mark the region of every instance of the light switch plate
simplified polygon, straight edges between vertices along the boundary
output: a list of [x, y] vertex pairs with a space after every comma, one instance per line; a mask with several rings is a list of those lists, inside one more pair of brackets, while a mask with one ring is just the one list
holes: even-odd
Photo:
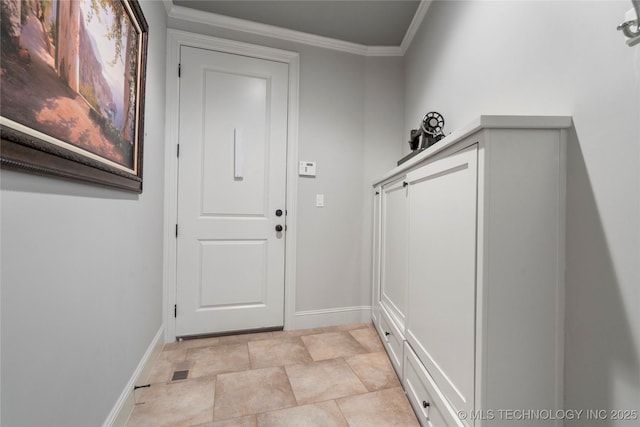
[[310, 176], [315, 177], [316, 175], [316, 163], [314, 162], [304, 161], [300, 161], [299, 164], [299, 175], [302, 176]]
[[316, 207], [324, 207], [324, 194], [316, 194]]

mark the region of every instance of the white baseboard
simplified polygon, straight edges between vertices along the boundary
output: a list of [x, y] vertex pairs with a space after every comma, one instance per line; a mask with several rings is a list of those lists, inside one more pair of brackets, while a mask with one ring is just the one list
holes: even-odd
[[164, 343], [164, 326], [161, 326], [152, 341], [137, 367], [103, 425], [103, 427], [124, 427], [135, 405], [134, 394], [134, 386], [145, 382], [149, 375], [152, 364], [160, 353]]
[[328, 326], [333, 326], [342, 324], [371, 322], [371, 306], [356, 306], [354, 307], [347, 307], [319, 310], [299, 311], [295, 313], [295, 318], [294, 329], [305, 329]]

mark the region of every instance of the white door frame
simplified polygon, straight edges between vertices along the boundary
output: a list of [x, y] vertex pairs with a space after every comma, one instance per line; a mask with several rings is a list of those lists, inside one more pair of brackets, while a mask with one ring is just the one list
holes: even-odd
[[285, 274], [284, 329], [294, 329], [295, 311], [296, 267], [296, 221], [298, 129], [299, 67], [299, 53], [292, 52], [170, 29], [167, 32], [167, 51], [165, 157], [164, 247], [163, 278], [163, 323], [165, 327], [165, 342], [173, 342], [175, 338], [175, 327], [174, 306], [176, 302], [177, 278], [177, 251], [176, 228], [177, 221], [178, 171], [177, 146], [179, 136], [179, 89], [178, 68], [181, 46], [188, 46], [286, 63], [289, 67], [288, 87], [287, 164], [286, 194], [287, 228], [285, 235]]

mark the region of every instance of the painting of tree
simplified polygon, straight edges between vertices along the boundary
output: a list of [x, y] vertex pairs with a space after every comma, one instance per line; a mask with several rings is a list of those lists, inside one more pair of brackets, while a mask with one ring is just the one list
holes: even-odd
[[41, 145], [45, 143], [56, 145], [49, 151], [85, 156], [91, 164], [103, 169], [141, 177], [142, 131], [142, 111], [144, 87], [144, 68], [147, 27], [137, 1], [99, 0], [0, 0], [1, 16], [2, 55], [0, 97], [0, 118], [4, 137], [14, 131], [29, 135]]

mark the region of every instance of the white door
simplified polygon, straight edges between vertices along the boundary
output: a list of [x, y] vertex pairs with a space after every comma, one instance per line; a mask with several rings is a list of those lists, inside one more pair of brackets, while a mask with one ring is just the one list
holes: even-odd
[[284, 299], [285, 209], [287, 132], [288, 64], [190, 47], [181, 46], [181, 55], [179, 144], [176, 336], [183, 336], [276, 327], [284, 325]]

